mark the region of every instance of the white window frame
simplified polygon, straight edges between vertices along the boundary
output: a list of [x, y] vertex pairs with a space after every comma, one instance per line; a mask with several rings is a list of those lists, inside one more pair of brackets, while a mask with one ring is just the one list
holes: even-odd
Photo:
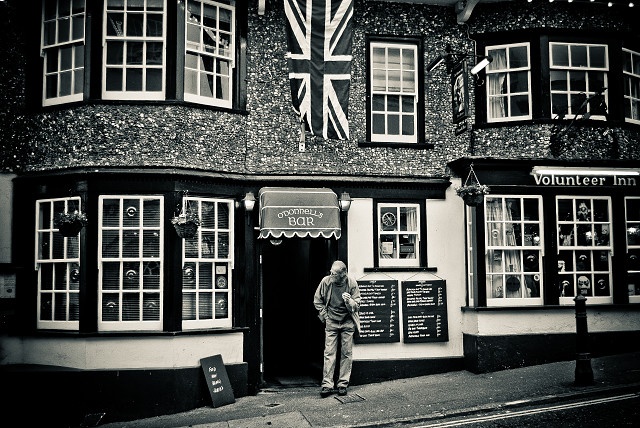
[[[640, 124], [640, 93], [635, 95], [631, 93], [631, 82], [635, 80], [640, 87], [640, 67], [636, 69], [635, 65], [640, 65], [640, 52], [633, 51], [629, 49], [623, 48], [623, 64], [627, 64], [629, 60], [627, 69], [623, 65], [623, 74], [625, 91], [624, 95], [625, 107], [625, 121], [631, 123]], [[629, 105], [629, 110], [633, 115], [634, 110], [633, 107], [635, 103], [635, 118], [627, 116], [626, 109], [627, 105]]]
[[[144, 0], [144, 11], [131, 11], [126, 9], [129, 0], [125, 0], [125, 8], [121, 11], [112, 10], [113, 13], [122, 13], [124, 17], [122, 27], [117, 29], [123, 35], [107, 35], [107, 29], [109, 25], [113, 26], [118, 24], [110, 22], [108, 8], [109, 0], [105, 0], [103, 11], [102, 45], [103, 49], [102, 80], [102, 97], [106, 100], [164, 100], [166, 91], [166, 59], [167, 37], [167, 9], [166, 0], [162, 0], [163, 7], [162, 16], [162, 37], [145, 35], [139, 36], [126, 36], [127, 28], [127, 14], [134, 15], [143, 14], [143, 32], [147, 29], [147, 19], [149, 14], [157, 14], [161, 12], [148, 11], [147, 6], [149, 0]], [[143, 43], [143, 64], [127, 66], [127, 47], [128, 43]], [[123, 70], [122, 90], [107, 90], [107, 68], [117, 68]], [[162, 42], [162, 65], [152, 65], [146, 64], [146, 54], [149, 44]], [[142, 91], [127, 90], [126, 73], [128, 69], [142, 69]], [[122, 64], [107, 65], [108, 47], [109, 43], [123, 43]], [[158, 91], [145, 90], [147, 70], [157, 70], [161, 70], [162, 89]]]
[[[484, 261], [486, 269], [486, 284], [487, 306], [540, 306], [544, 304], [543, 258], [544, 254], [543, 214], [542, 197], [538, 195], [514, 195], [492, 194], [483, 200], [485, 211], [484, 226], [485, 245], [486, 251]], [[508, 220], [503, 216], [499, 219], [489, 219], [490, 211], [488, 200], [499, 199], [503, 212], [506, 212], [506, 199], [518, 199], [520, 203], [521, 214], [524, 214], [524, 200], [537, 200], [538, 209], [537, 218], [528, 220], [523, 218]], [[491, 273], [486, 265], [494, 254], [500, 256], [499, 263], [504, 268], [506, 261], [506, 251], [518, 252], [519, 270], [509, 271], [505, 269]], [[526, 288], [526, 276], [531, 276], [538, 279], [539, 296], [535, 297], [522, 296]], [[507, 245], [508, 230], [514, 225], [519, 226], [523, 240], [522, 244]], [[524, 256], [526, 252], [538, 252], [538, 270], [525, 270]], [[509, 277], [518, 277], [520, 285], [520, 296], [508, 296], [507, 281]], [[528, 246], [525, 232], [527, 226], [537, 227], [539, 240], [533, 239], [536, 237], [531, 234]], [[500, 289], [494, 298], [493, 283], [489, 280], [490, 276], [501, 278]], [[490, 225], [500, 225], [495, 229], [490, 229]]]
[[[205, 27], [203, 22], [195, 22], [187, 7], [185, 11], [185, 30], [184, 35], [185, 57], [184, 84], [184, 99], [191, 102], [227, 108], [232, 108], [234, 82], [235, 62], [235, 42], [236, 36], [235, 19], [235, 0], [228, 4], [207, 0], [187, 0], [187, 6], [195, 2], [200, 3], [201, 17], [204, 6], [214, 7], [218, 10], [217, 14], [218, 18], [220, 9], [228, 10], [231, 15], [231, 27], [230, 32], [222, 30], [219, 24], [219, 18], [215, 20], [218, 24], [216, 28]], [[215, 97], [215, 87], [211, 96], [201, 94], [201, 80], [213, 75], [216, 88], [218, 83], [217, 75], [226, 76], [215, 71], [223, 63], [228, 62], [228, 99]], [[228, 36], [230, 40], [229, 46], [222, 52], [219, 45], [215, 46], [215, 52], [211, 52], [213, 47], [205, 42], [205, 32], [210, 39], [223, 40], [219, 34]], [[198, 46], [188, 40], [189, 28], [197, 25], [200, 39]], [[187, 92], [187, 80], [190, 74], [195, 74], [197, 82], [197, 94]], [[215, 68], [212, 72], [204, 70], [203, 57], [209, 57], [213, 62]], [[188, 55], [198, 56], [196, 68], [189, 67]]]
[[[571, 253], [572, 265], [564, 268], [564, 275], [571, 275], [573, 282], [573, 296], [560, 296], [559, 300], [561, 305], [575, 305], [574, 298], [579, 292], [577, 288], [579, 277], [585, 274], [592, 276], [601, 275], [608, 275], [609, 296], [594, 296], [595, 281], [591, 281], [591, 295], [587, 295], [587, 304], [613, 304], [612, 258], [613, 253], [612, 208], [611, 198], [607, 196], [597, 196], [557, 195], [555, 204], [557, 236], [557, 249], [559, 264], [561, 260], [560, 256], [562, 252]], [[608, 221], [597, 221], [593, 219], [586, 221], [579, 220], [575, 205], [577, 200], [590, 200], [589, 210], [592, 210], [593, 201], [606, 201], [608, 206]], [[593, 226], [594, 230], [598, 226], [608, 226], [608, 245], [577, 245], [578, 226]], [[593, 256], [589, 259], [592, 269], [578, 269], [576, 260], [577, 254], [581, 252], [607, 251], [609, 272], [594, 270], [593, 265]], [[560, 220], [559, 200], [572, 200], [572, 218]], [[574, 231], [574, 236], [568, 238], [573, 245], [564, 245], [564, 235], [561, 231], [570, 230]], [[562, 275], [559, 271], [558, 276], [558, 287], [561, 287]]]
[[[193, 238], [186, 238], [182, 240], [183, 278], [182, 288], [183, 308], [183, 318], [182, 323], [183, 329], [216, 328], [232, 327], [233, 292], [232, 285], [232, 273], [234, 265], [234, 200], [202, 197], [183, 197], [183, 204], [187, 204], [190, 210], [198, 213], [201, 223], [196, 234]], [[211, 309], [212, 319], [200, 318], [200, 297], [211, 295], [213, 304]], [[212, 277], [213, 283], [202, 286], [201, 282], [200, 267], [205, 264], [212, 264]], [[186, 295], [193, 295], [195, 303], [195, 319], [184, 319], [184, 312], [187, 302]], [[203, 203], [213, 204], [215, 208], [213, 227], [204, 219], [202, 205]], [[220, 227], [218, 210], [221, 205], [228, 205], [228, 222], [227, 227]], [[203, 249], [209, 236], [214, 236], [215, 242], [213, 257], [203, 254]], [[226, 317], [216, 319], [216, 308], [218, 304], [225, 304], [222, 294], [226, 294]], [[228, 247], [224, 258], [220, 253], [220, 234], [225, 234], [228, 238]], [[186, 275], [193, 276], [193, 287], [186, 288], [184, 283]], [[196, 249], [197, 256], [187, 255], [187, 246], [191, 246]], [[189, 273], [187, 269], [193, 269]]]
[[[624, 197], [625, 205], [625, 229], [627, 232], [627, 238], [633, 228], [633, 233], [640, 235], [640, 219], [635, 218], [630, 220], [630, 214], [628, 211], [627, 201], [634, 200], [640, 202], [640, 197]], [[630, 251], [636, 251], [640, 253], [640, 244], [634, 245], [629, 244], [628, 237], [625, 242], [627, 255]], [[629, 274], [633, 275], [640, 280], [640, 270], [628, 270], [626, 273], [625, 283], [629, 286]], [[629, 294], [629, 303], [640, 303], [640, 294], [634, 294], [636, 295]], [[636, 290], [640, 285], [640, 284], [636, 284]]]
[[[71, 296], [76, 295], [79, 313], [80, 313], [79, 301], [80, 283], [75, 290], [70, 287], [72, 279], [71, 267], [76, 264], [79, 275], [80, 265], [80, 243], [79, 236], [73, 237], [62, 237], [54, 224], [56, 213], [55, 206], [62, 204], [64, 209], [59, 212], [67, 212], [71, 209], [81, 211], [81, 199], [77, 197], [64, 198], [42, 199], [36, 201], [35, 253], [34, 257], [37, 274], [38, 289], [37, 296], [37, 329], [79, 330], [79, 320], [69, 320]], [[43, 320], [41, 312], [43, 294], [51, 294], [52, 298], [51, 319]], [[63, 297], [66, 302], [66, 320], [55, 320], [55, 306], [57, 297]], [[51, 264], [52, 272], [52, 280], [51, 289], [43, 290], [42, 285], [43, 266]], [[56, 266], [63, 263], [67, 265], [64, 274], [65, 289], [56, 289], [56, 278], [59, 273]], [[60, 258], [54, 258], [54, 241], [62, 239], [62, 251], [64, 256]], [[74, 242], [77, 247], [77, 257], [68, 257], [69, 246]], [[49, 215], [41, 216], [40, 206], [46, 203], [50, 204]], [[44, 254], [40, 251], [48, 246], [48, 254]]]
[[[378, 265], [381, 267], [419, 267], [421, 262], [420, 244], [421, 238], [421, 224], [422, 220], [421, 205], [418, 203], [378, 203], [376, 210], [377, 221], [376, 244], [376, 250], [378, 253]], [[381, 215], [383, 209], [390, 209], [395, 208], [395, 224], [400, 224], [400, 210], [403, 208], [415, 208], [417, 217], [416, 220], [416, 230], [409, 231], [393, 230], [389, 230], [385, 231]], [[399, 245], [400, 235], [414, 235], [414, 251], [415, 257], [411, 258], [400, 258], [400, 250]], [[392, 251], [396, 254], [396, 257], [383, 258], [380, 255], [383, 250], [381, 240], [382, 236], [392, 236], [396, 237]]]
[[[608, 45], [604, 44], [572, 43], [558, 42], [549, 42], [549, 72], [551, 76], [553, 71], [566, 71], [566, 90], [554, 90], [552, 87], [552, 82], [550, 77], [551, 111], [553, 116], [553, 95], [560, 94], [566, 95], [567, 99], [567, 114], [565, 118], [569, 119], [573, 118], [577, 115], [571, 111], [571, 97], [576, 95], [583, 94], [587, 97], [594, 95], [595, 93], [589, 84], [588, 72], [592, 71], [604, 73], [604, 88], [608, 87], [609, 58], [608, 49]], [[583, 46], [587, 48], [587, 56], [588, 66], [573, 67], [571, 63], [571, 46]], [[553, 46], [567, 46], [569, 51], [569, 66], [554, 65], [553, 50]], [[590, 65], [589, 51], [591, 47], [599, 47], [604, 48], [605, 54], [605, 67], [594, 67]], [[570, 72], [580, 72], [585, 73], [586, 93], [579, 90], [572, 90], [569, 75]], [[590, 119], [605, 120], [605, 115], [590, 115]], [[608, 103], [608, 92], [604, 91], [605, 102]], [[591, 106], [589, 103], [586, 112], [591, 112]]]
[[[41, 53], [43, 60], [42, 106], [48, 106], [84, 100], [84, 82], [86, 77], [84, 73], [86, 8], [85, 0], [74, 0], [70, 3], [70, 15], [60, 16], [59, 5], [61, 0], [42, 0], [41, 29]], [[56, 19], [45, 20], [45, 3], [56, 1]], [[47, 98], [47, 79], [56, 79], [56, 89], [58, 96]], [[70, 94], [60, 96], [61, 80], [68, 73], [69, 78]], [[69, 68], [61, 70], [63, 64], [62, 51], [71, 49], [70, 57], [71, 63]], [[51, 55], [56, 55], [57, 68], [54, 72], [46, 71]], [[81, 20], [82, 37], [73, 38], [73, 29]], [[73, 3], [79, 3], [83, 4], [81, 13], [73, 13]], [[59, 37], [65, 26], [68, 30], [68, 40], [61, 41]], [[52, 25], [55, 40], [47, 40], [47, 29]], [[78, 57], [81, 50], [82, 58]], [[75, 63], [82, 61], [82, 64]]]
[[[418, 110], [420, 98], [418, 77], [419, 73], [419, 48], [417, 44], [386, 41], [371, 41], [369, 47], [369, 62], [368, 66], [370, 82], [369, 90], [370, 94], [369, 116], [370, 122], [370, 142], [405, 143], [418, 143]], [[386, 101], [384, 110], [374, 112], [373, 105], [376, 96], [382, 96], [386, 99], [390, 96], [399, 96], [398, 111], [389, 111]], [[389, 68], [388, 61], [388, 49], [401, 49], [399, 68]], [[374, 49], [385, 49], [385, 66], [380, 68], [374, 68], [373, 55]], [[399, 134], [389, 134], [386, 120], [389, 115], [398, 116]], [[402, 60], [404, 50], [412, 51], [414, 60], [414, 70], [405, 70]], [[403, 135], [402, 116], [413, 117], [413, 132], [409, 135]], [[383, 115], [385, 119], [385, 133], [374, 133], [374, 117]], [[409, 114], [402, 114], [403, 103], [401, 97], [413, 97], [413, 112]], [[390, 89], [389, 80], [390, 71], [395, 71], [398, 75], [399, 90]], [[374, 89], [376, 73], [384, 74], [385, 84], [385, 90]], [[404, 88], [405, 75], [413, 75], [413, 91]]]
[[[496, 61], [491, 62], [486, 69], [486, 98], [487, 122], [504, 122], [522, 120], [532, 120], [532, 100], [530, 43], [520, 43], [497, 45], [487, 46], [485, 49], [485, 55], [491, 55], [491, 51], [504, 49], [506, 53], [506, 68], [499, 68]], [[516, 116], [510, 115], [502, 117], [491, 117], [491, 99], [504, 98], [509, 106], [511, 98], [515, 96], [522, 96], [527, 94], [529, 114]], [[506, 84], [507, 88], [511, 88], [510, 80], [512, 73], [525, 71], [527, 74], [527, 82], [528, 92], [510, 92], [495, 94], [490, 93], [490, 86], [489, 82], [492, 76], [500, 74], [505, 74]], [[510, 60], [510, 49], [523, 46], [527, 49], [527, 65], [522, 67], [512, 68], [509, 66]], [[511, 114], [511, 108], [509, 110]]]
[[[99, 211], [98, 268], [98, 331], [139, 331], [143, 330], [158, 331], [162, 329], [164, 297], [164, 276], [163, 272], [164, 236], [164, 197], [160, 195], [99, 195]], [[123, 303], [123, 295], [127, 293], [137, 293], [142, 297], [147, 293], [159, 293], [159, 315], [158, 320], [145, 321], [141, 319], [134, 321], [122, 321]], [[146, 290], [141, 286], [136, 290], [125, 290], [123, 284], [126, 273], [124, 269], [125, 263], [138, 263], [142, 265], [146, 262], [157, 262], [159, 271], [159, 288]], [[119, 290], [103, 290], [103, 263], [120, 263], [119, 284]], [[103, 321], [103, 300], [104, 294], [119, 294], [119, 321]], [[104, 231], [117, 231], [119, 235], [119, 257], [106, 257], [103, 253]], [[104, 200], [120, 200], [119, 211], [118, 226], [104, 226]], [[138, 226], [124, 226], [124, 217], [130, 208], [123, 205], [125, 200], [139, 200], [140, 220]], [[144, 214], [144, 201], [159, 201], [159, 220], [157, 225], [149, 226], [143, 224]], [[158, 233], [159, 246], [158, 251], [158, 256], [144, 256], [143, 236], [145, 232], [153, 232]], [[123, 257], [123, 247], [124, 237], [126, 232], [139, 234], [138, 247], [138, 255], [134, 257]]]

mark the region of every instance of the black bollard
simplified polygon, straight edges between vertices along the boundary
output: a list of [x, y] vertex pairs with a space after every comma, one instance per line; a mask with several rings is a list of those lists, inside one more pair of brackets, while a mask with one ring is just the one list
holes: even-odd
[[593, 377], [593, 373], [591, 365], [591, 358], [589, 350], [589, 337], [587, 324], [586, 299], [583, 295], [579, 295], [574, 298], [575, 305], [577, 338], [576, 339], [576, 357], [575, 380], [575, 385], [583, 386], [592, 385], [594, 381]]

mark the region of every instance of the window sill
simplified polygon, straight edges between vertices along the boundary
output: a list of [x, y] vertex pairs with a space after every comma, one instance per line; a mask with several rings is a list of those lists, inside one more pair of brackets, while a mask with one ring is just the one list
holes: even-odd
[[198, 335], [209, 335], [239, 333], [244, 333], [249, 331], [249, 327], [233, 327], [231, 328], [222, 328], [200, 329], [170, 332], [164, 331], [128, 331], [98, 332], [84, 333], [76, 331], [54, 330], [39, 330], [24, 334], [20, 333], [15, 333], [9, 332], [9, 335], [16, 335], [34, 337], [66, 337], [89, 338], [94, 338], [98, 337], [103, 338], [128, 337], [151, 337], [164, 336], [168, 337]]
[[437, 267], [372, 267], [370, 268], [363, 268], [363, 272], [367, 273], [378, 272], [437, 272]]
[[[465, 306], [461, 307], [461, 312], [504, 312], [517, 310], [522, 312], [543, 311], [554, 310], [575, 311], [575, 305], [552, 305], [530, 306], [517, 306], [512, 306], [480, 307], [471, 307]], [[591, 308], [592, 309], [597, 308], [598, 311], [607, 310], [632, 310], [640, 313], [640, 304], [634, 303], [630, 303], [628, 304], [603, 304], [591, 305], [587, 304], [587, 314]]]
[[206, 110], [225, 112], [231, 114], [248, 115], [249, 111], [245, 109], [226, 108], [180, 100], [114, 100], [92, 99], [90, 100], [78, 101], [38, 107], [40, 112], [65, 110], [85, 106], [110, 105], [116, 105], [121, 106], [125, 105], [138, 106], [142, 105], [173, 106], [181, 106], [201, 109]]
[[373, 148], [377, 147], [394, 148], [406, 148], [419, 150], [432, 149], [435, 147], [434, 144], [416, 143], [403, 143], [381, 142], [372, 142], [360, 140], [359, 139], [358, 144], [358, 148]]

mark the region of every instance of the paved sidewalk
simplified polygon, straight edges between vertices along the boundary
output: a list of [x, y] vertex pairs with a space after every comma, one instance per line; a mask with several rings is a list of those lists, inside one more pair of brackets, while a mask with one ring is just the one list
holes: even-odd
[[238, 398], [235, 403], [217, 408], [205, 407], [182, 413], [124, 422], [108, 423], [99, 426], [107, 428], [170, 428], [181, 427], [214, 428], [256, 428], [260, 427], [283, 428], [326, 427], [382, 427], [401, 422], [416, 422], [492, 409], [571, 400], [621, 392], [640, 391], [640, 352], [591, 359], [595, 384], [588, 386], [574, 386], [576, 361], [561, 362], [476, 375], [465, 371], [461, 371], [350, 387], [347, 397], [332, 396], [322, 399], [319, 395], [319, 387], [305, 387], [263, 390], [258, 395]]

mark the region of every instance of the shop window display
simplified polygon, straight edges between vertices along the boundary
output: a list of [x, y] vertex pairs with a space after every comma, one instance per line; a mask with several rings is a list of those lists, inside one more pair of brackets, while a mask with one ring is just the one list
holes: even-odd
[[542, 304], [542, 251], [543, 245], [541, 237], [541, 199], [536, 196], [497, 196], [491, 195], [485, 199], [485, 232], [487, 253], [486, 258], [486, 275], [488, 305], [503, 305]]
[[67, 237], [63, 236], [56, 227], [55, 218], [57, 214], [82, 210], [80, 197], [67, 198], [49, 199], [37, 201], [36, 236], [36, 268], [38, 272], [38, 328], [49, 329], [77, 330], [79, 326], [80, 262], [80, 244], [79, 235]]
[[640, 303], [640, 198], [636, 197], [625, 197], [626, 238], [627, 280], [627, 286], [630, 303]]
[[572, 298], [579, 294], [592, 299], [595, 303], [608, 303], [612, 302], [611, 277], [611, 253], [612, 249], [611, 234], [611, 203], [609, 198], [591, 198], [557, 197], [558, 254], [558, 284], [561, 303], [573, 304]]
[[98, 299], [99, 317], [98, 328], [102, 331], [135, 330], [162, 330], [163, 279], [162, 270], [163, 201], [162, 197], [114, 196], [100, 196], [99, 242], [99, 295]]
[[183, 202], [188, 205], [189, 209], [197, 213], [202, 222], [195, 236], [183, 240], [182, 299], [182, 316], [184, 329], [221, 327], [231, 327], [231, 278], [233, 251], [231, 247], [233, 226], [233, 201], [206, 198], [186, 197]]

